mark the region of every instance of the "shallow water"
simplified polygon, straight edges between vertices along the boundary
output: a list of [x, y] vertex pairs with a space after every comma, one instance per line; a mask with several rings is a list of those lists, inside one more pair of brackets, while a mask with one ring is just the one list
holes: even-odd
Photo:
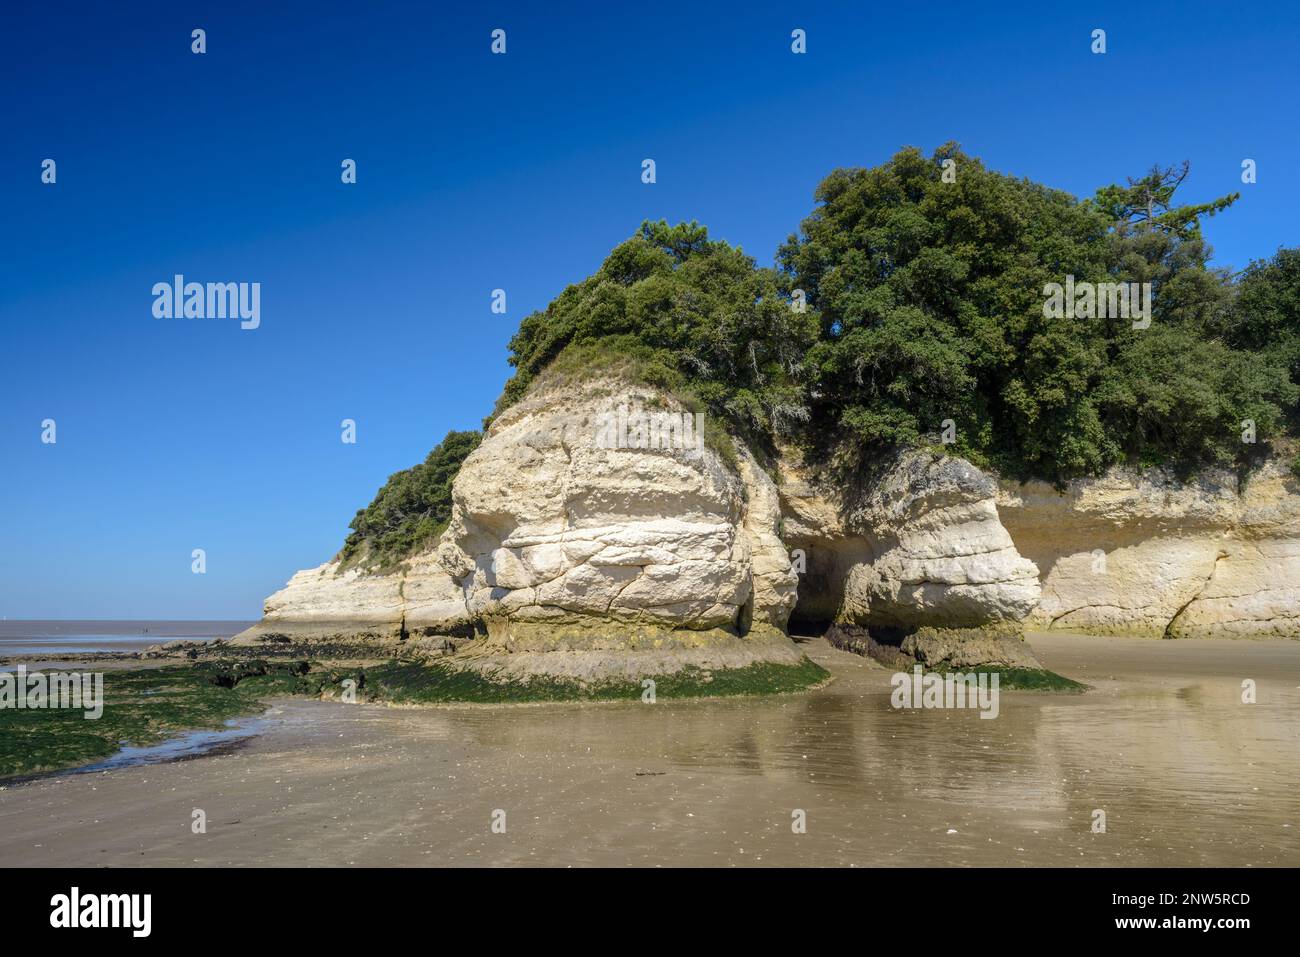
[[[454, 716], [450, 733], [510, 754], [536, 772], [541, 803], [557, 788], [574, 810], [567, 835], [544, 850], [575, 858], [585, 842], [590, 863], [607, 861], [610, 847], [641, 861], [853, 864], [1293, 864], [1300, 863], [1300, 646], [1231, 645], [1213, 659], [1171, 642], [1127, 649], [1144, 653], [1136, 669], [1128, 667], [1121, 644], [1094, 646], [1083, 660], [1108, 647], [1116, 679], [1077, 668], [1074, 675], [1097, 683], [1088, 695], [1002, 692], [999, 718], [981, 719], [977, 711], [894, 710], [889, 701], [889, 672], [839, 669], [839, 680], [820, 693], [782, 698], [618, 707], [550, 716], [473, 713]], [[564, 776], [630, 764], [657, 774], [594, 797], [567, 793]], [[1075, 645], [1051, 635], [1038, 644], [1044, 660], [1069, 661]], [[611, 815], [622, 822], [597, 842], [581, 841], [579, 831]], [[1240, 681], [1253, 675], [1261, 690], [1258, 704], [1241, 704]], [[794, 810], [806, 812], [807, 833], [792, 834]], [[1105, 811], [1106, 833], [1093, 833], [1094, 811]], [[689, 804], [696, 813], [684, 821], [673, 810]]]
[[267, 722], [261, 718], [227, 719], [224, 729], [188, 731], [149, 746], [125, 746], [107, 759], [74, 769], [72, 773], [99, 772], [147, 764], [155, 764], [197, 757], [254, 737], [266, 728]]
[[[1003, 691], [998, 719], [980, 719], [977, 711], [895, 710], [889, 705], [890, 672], [814, 641], [804, 647], [837, 675], [832, 685], [803, 695], [707, 701], [405, 709], [281, 699], [262, 733], [231, 753], [26, 784], [0, 793], [0, 860], [17, 863], [363, 865], [425, 864], [678, 865], [1191, 865], [1296, 866], [1300, 860], [1300, 642], [1155, 642], [1051, 634], [1031, 639], [1045, 665], [1095, 686], [1084, 696]], [[195, 807], [206, 808], [212, 825], [199, 840], [186, 825]], [[1257, 681], [1258, 704], [1241, 704], [1241, 680]], [[507, 832], [493, 833], [492, 814], [506, 811]], [[1095, 810], [1106, 811], [1106, 832], [1093, 833]], [[796, 811], [806, 815], [806, 834], [791, 830]]]
[[181, 636], [167, 635], [152, 636], [97, 634], [86, 634], [55, 637], [0, 638], [0, 656], [15, 655], [56, 655], [108, 653], [129, 653], [143, 650], [155, 644], [174, 640]]

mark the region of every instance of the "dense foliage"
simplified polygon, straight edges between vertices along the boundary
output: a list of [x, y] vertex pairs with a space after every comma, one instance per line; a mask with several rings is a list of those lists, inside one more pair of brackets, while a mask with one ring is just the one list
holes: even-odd
[[342, 565], [361, 563], [381, 567], [393, 564], [432, 542], [445, 528], [450, 518], [452, 505], [451, 486], [462, 462], [480, 443], [482, 436], [478, 431], [451, 431], [429, 454], [423, 463], [391, 475], [369, 506], [357, 512], [350, 525], [351, 531], [339, 555]]
[[[1241, 442], [1242, 421], [1253, 420], [1259, 444], [1281, 431], [1283, 408], [1297, 396], [1280, 363], [1269, 356], [1235, 348], [1214, 333], [1231, 300], [1232, 286], [1205, 265], [1210, 252], [1200, 236], [1200, 220], [1231, 205], [1233, 195], [1199, 206], [1175, 207], [1174, 194], [1187, 169], [1158, 169], [1126, 186], [1105, 187], [1090, 201], [990, 171], [949, 144], [928, 158], [909, 148], [879, 168], [834, 171], [816, 191], [820, 206], [778, 252], [782, 268], [821, 314], [821, 336], [808, 355], [807, 383], [813, 400], [814, 428], [821, 450], [871, 462], [896, 447], [938, 441], [945, 419], [956, 424], [955, 451], [1011, 475], [1057, 480], [1097, 472], [1117, 461], [1183, 466], [1235, 461], [1257, 448]], [[1094, 283], [1151, 282], [1151, 325], [1137, 330], [1128, 318], [1049, 318], [1044, 307], [1044, 288], [1067, 278]], [[943, 181], [944, 160], [955, 163], [953, 182]]]
[[511, 362], [517, 371], [505, 388], [498, 409], [518, 399], [541, 371], [568, 349], [586, 356], [634, 362], [639, 377], [693, 399], [760, 450], [776, 432], [794, 428], [808, 417], [797, 375], [801, 358], [815, 340], [818, 328], [812, 314], [792, 310], [774, 270], [756, 268], [753, 259], [724, 242], [709, 240], [706, 228], [695, 224], [644, 223], [635, 236], [617, 246], [594, 275], [565, 289], [546, 309], [525, 317], [510, 344]]
[[[510, 345], [513, 374], [493, 415], [521, 398], [543, 370], [584, 374], [600, 364], [672, 392], [743, 440], [762, 458], [787, 441], [854, 473], [884, 461], [899, 448], [939, 443], [946, 428], [955, 434], [950, 450], [1010, 476], [1057, 481], [1100, 472], [1113, 463], [1166, 464], [1187, 471], [1212, 463], [1244, 465], [1296, 424], [1300, 390], [1300, 250], [1283, 250], [1234, 278], [1212, 268], [1200, 224], [1234, 204], [1235, 194], [1190, 206], [1175, 202], [1188, 166], [1159, 168], [1081, 201], [1066, 193], [989, 170], [950, 143], [929, 156], [908, 147], [877, 168], [835, 170], [816, 189], [817, 207], [777, 252], [778, 269], [759, 268], [742, 250], [712, 239], [700, 224], [648, 222], [611, 252], [598, 271], [523, 320]], [[371, 505], [357, 514], [341, 558], [390, 564], [433, 540], [449, 520], [451, 479], [481, 434], [452, 432], [423, 464], [392, 476]], [[1071, 277], [1076, 284], [1150, 283], [1150, 324], [1136, 329], [1131, 317], [1072, 318], [1044, 307], [1046, 289]], [[1253, 422], [1255, 443], [1242, 442], [1245, 422]]]
[[1238, 294], [1226, 317], [1223, 331], [1227, 342], [1234, 348], [1254, 351], [1268, 356], [1285, 366], [1293, 383], [1300, 385], [1300, 248], [1282, 249], [1271, 259], [1253, 262], [1242, 274], [1237, 284]]

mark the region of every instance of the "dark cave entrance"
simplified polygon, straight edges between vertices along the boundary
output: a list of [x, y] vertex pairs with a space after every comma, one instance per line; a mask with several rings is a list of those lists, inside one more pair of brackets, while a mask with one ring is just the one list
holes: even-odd
[[802, 552], [804, 569], [799, 575], [797, 602], [789, 618], [788, 631], [792, 636], [821, 637], [838, 615], [843, 605], [845, 586], [849, 573], [855, 565], [870, 561], [872, 553], [869, 542], [860, 538], [842, 539], [806, 539], [791, 544], [791, 554], [797, 570], [798, 553]]

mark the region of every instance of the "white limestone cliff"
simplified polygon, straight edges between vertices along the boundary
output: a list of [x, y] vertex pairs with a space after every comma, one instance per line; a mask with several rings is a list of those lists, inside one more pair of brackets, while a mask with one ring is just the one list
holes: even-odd
[[858, 600], [872, 621], [883, 625], [964, 628], [1022, 620], [1037, 606], [1040, 592], [1037, 567], [1021, 555], [1000, 520], [996, 503], [997, 483], [965, 460], [926, 453], [908, 453], [869, 492], [865, 505], [849, 517], [850, 525], [866, 530], [875, 545], [869, 572], [856, 579], [863, 594]]
[[998, 516], [996, 481], [964, 460], [922, 452], [903, 454], [877, 478], [853, 506], [844, 506], [836, 493], [812, 482], [798, 464], [786, 462], [781, 492], [787, 516], [787, 540], [804, 551], [810, 575], [802, 591], [798, 614], [814, 619], [901, 629], [921, 627], [975, 628], [1022, 620], [1034, 609], [1040, 597], [1036, 566], [1020, 555]]
[[[816, 480], [793, 453], [783, 454], [776, 484], [741, 444], [696, 443], [690, 418], [659, 447], [643, 447], [647, 422], [687, 411], [661, 391], [604, 377], [575, 380], [549, 374], [495, 420], [454, 481], [451, 523], [434, 546], [383, 575], [330, 563], [298, 573], [266, 602], [264, 620], [238, 640], [354, 640], [395, 643], [432, 636], [474, 637], [468, 655], [495, 670], [589, 676], [800, 661], [799, 651], [785, 636], [790, 617], [914, 635], [925, 629], [944, 648], [979, 629], [997, 642], [1032, 627], [1176, 637], [1300, 637], [1300, 484], [1281, 463], [1270, 463], [1241, 486], [1234, 474], [1210, 470], [1188, 484], [1161, 473], [1119, 470], [1057, 490], [1047, 484], [1000, 482], [964, 460], [925, 451], [904, 453], [852, 497]], [[601, 431], [617, 420], [617, 442]]]
[[1076, 480], [1060, 491], [1044, 483], [1002, 484], [998, 510], [1017, 547], [1040, 566], [1044, 593], [1031, 625], [1097, 633], [1181, 637], [1300, 637], [1300, 484], [1281, 461], [1271, 461], [1242, 482], [1227, 470], [1209, 470], [1185, 483], [1164, 472], [1115, 469], [1102, 478]]
[[[471, 656], [496, 656], [493, 667], [593, 676], [624, 668], [616, 659], [644, 659], [631, 668], [737, 667], [761, 661], [798, 662], [803, 657], [783, 634], [798, 585], [778, 533], [779, 501], [771, 480], [742, 447], [730, 461], [681, 428], [644, 449], [638, 426], [671, 422], [694, 429], [693, 416], [659, 391], [607, 379], [572, 381], [551, 378], [538, 383], [524, 398], [497, 417], [454, 481], [451, 522], [436, 546], [389, 575], [370, 575], [331, 564], [299, 574], [267, 601], [265, 619], [238, 640], [251, 643], [271, 635], [396, 639], [476, 626], [484, 635]], [[623, 448], [600, 433], [612, 414], [623, 426]], [[568, 661], [536, 658], [554, 651], [568, 652]]]

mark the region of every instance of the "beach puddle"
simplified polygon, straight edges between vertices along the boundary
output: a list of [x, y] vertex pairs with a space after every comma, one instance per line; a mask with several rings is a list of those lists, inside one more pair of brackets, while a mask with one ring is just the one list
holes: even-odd
[[245, 742], [261, 733], [270, 722], [264, 717], [227, 720], [225, 728], [218, 730], [209, 729], [186, 732], [153, 745], [143, 746], [125, 746], [118, 752], [105, 760], [71, 770], [67, 773], [79, 774], [112, 770], [140, 765], [163, 763], [199, 757]]

